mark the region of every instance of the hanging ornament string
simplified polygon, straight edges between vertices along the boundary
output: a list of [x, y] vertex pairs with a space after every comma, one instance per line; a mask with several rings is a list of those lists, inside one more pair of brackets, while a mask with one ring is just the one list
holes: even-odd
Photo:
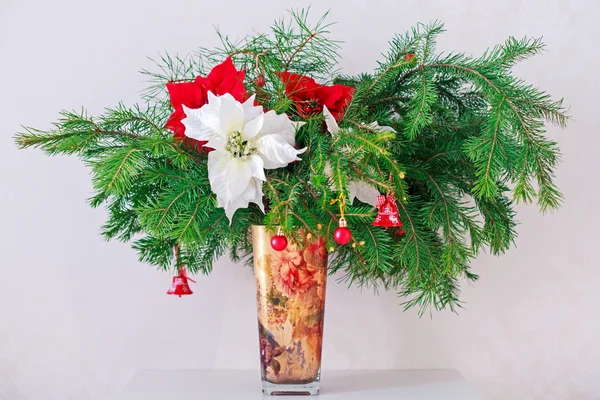
[[180, 267], [179, 270], [179, 276], [183, 278], [187, 281], [189, 281], [193, 283], [196, 283], [196, 281], [191, 278], [187, 273], [187, 269], [186, 271], [185, 267]]
[[342, 191], [338, 198], [332, 199], [330, 202], [331, 205], [338, 203], [339, 208], [340, 212], [340, 220], [345, 220], [345, 195]]
[[256, 52], [242, 50], [231, 54], [232, 57], [238, 54], [243, 54], [252, 55], [255, 60], [255, 69], [259, 72], [254, 82], [258, 87], [264, 87], [266, 83], [264, 78], [265, 74], [264, 68], [260, 66], [259, 62], [259, 58], [264, 55], [268, 53], [268, 50], [264, 50], [259, 53], [254, 53]]
[[175, 248], [176, 265], [178, 269], [179, 275], [180, 276], [194, 283], [196, 283], [196, 281], [189, 277], [189, 276], [185, 267], [181, 262], [180, 257], [180, 249], [179, 245], [176, 245]]
[[264, 78], [265, 74], [264, 68], [261, 68], [259, 64], [259, 57], [267, 53], [268, 51], [269, 50], [264, 50], [264, 51], [256, 55], [255, 58], [256, 70], [259, 71], [259, 75], [256, 77], [255, 81], [256, 85], [260, 87], [264, 87], [266, 83]]
[[345, 218], [345, 196], [344, 192], [341, 192], [339, 198], [331, 200], [331, 204], [339, 203], [340, 214], [339, 225], [334, 232], [334, 239], [338, 244], [343, 245], [349, 243], [352, 239], [352, 234], [350, 230], [347, 226], [347, 222]]

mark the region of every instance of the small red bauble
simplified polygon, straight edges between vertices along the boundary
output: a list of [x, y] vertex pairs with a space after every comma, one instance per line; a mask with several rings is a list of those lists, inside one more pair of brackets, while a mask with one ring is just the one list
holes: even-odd
[[271, 238], [271, 245], [274, 250], [278, 251], [282, 251], [286, 249], [288, 242], [286, 237], [282, 235], [278, 234]]
[[349, 243], [352, 238], [352, 234], [349, 228], [347, 228], [347, 224], [346, 220], [342, 217], [339, 221], [339, 226], [334, 232], [334, 238], [335, 242], [341, 245], [345, 245], [345, 244]]
[[334, 238], [335, 242], [341, 245], [345, 245], [345, 244], [349, 243], [352, 238], [352, 234], [349, 228], [347, 228], [347, 221], [342, 217], [339, 221], [339, 226], [334, 232]]
[[352, 238], [352, 234], [349, 228], [345, 227], [338, 227], [334, 232], [334, 239], [338, 244], [343, 245], [349, 243]]
[[260, 87], [264, 87], [266, 83], [264, 77], [261, 75], [255, 79], [255, 84]]

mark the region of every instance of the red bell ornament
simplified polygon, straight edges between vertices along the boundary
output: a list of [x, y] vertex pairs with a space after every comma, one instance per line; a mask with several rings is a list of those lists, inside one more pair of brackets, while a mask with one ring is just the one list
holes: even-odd
[[350, 230], [347, 226], [346, 220], [344, 218], [340, 218], [339, 222], [339, 226], [334, 232], [334, 241], [340, 245], [344, 245], [350, 242], [352, 238], [352, 234]]
[[167, 292], [168, 295], [176, 295], [180, 297], [183, 295], [189, 295], [194, 294], [189, 286], [188, 281], [196, 283], [193, 279], [189, 278], [184, 268], [179, 268], [179, 275], [172, 278], [172, 283], [171, 287]]
[[264, 87], [266, 83], [264, 77], [261, 75], [259, 75], [255, 80], [255, 84], [260, 87]]
[[381, 226], [386, 228], [393, 227], [402, 227], [403, 225], [401, 221], [400, 221], [398, 208], [395, 197], [389, 193], [386, 195], [379, 195], [377, 198], [377, 203], [378, 213], [375, 219], [372, 224], [374, 226]]

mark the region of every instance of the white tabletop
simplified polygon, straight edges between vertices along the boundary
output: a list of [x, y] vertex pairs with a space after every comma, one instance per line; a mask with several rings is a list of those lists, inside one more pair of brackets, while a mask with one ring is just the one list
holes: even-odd
[[481, 400], [470, 388], [460, 374], [453, 370], [367, 370], [323, 371], [320, 396], [262, 396], [259, 371], [235, 370], [147, 370], [139, 372], [125, 389], [119, 400], [246, 400], [283, 399], [287, 397], [292, 400], [308, 398], [316, 400], [448, 400]]

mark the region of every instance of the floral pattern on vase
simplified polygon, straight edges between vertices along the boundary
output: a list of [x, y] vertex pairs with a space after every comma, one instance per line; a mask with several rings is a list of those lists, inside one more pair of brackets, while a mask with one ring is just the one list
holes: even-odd
[[299, 241], [288, 240], [287, 248], [279, 252], [272, 249], [270, 243], [271, 235], [264, 226], [253, 226], [252, 230], [254, 251], [254, 267], [257, 284], [257, 303], [260, 349], [263, 381], [283, 385], [299, 385], [318, 381], [320, 372], [327, 266], [327, 255], [326, 244], [323, 238], [312, 239], [301, 232]]

